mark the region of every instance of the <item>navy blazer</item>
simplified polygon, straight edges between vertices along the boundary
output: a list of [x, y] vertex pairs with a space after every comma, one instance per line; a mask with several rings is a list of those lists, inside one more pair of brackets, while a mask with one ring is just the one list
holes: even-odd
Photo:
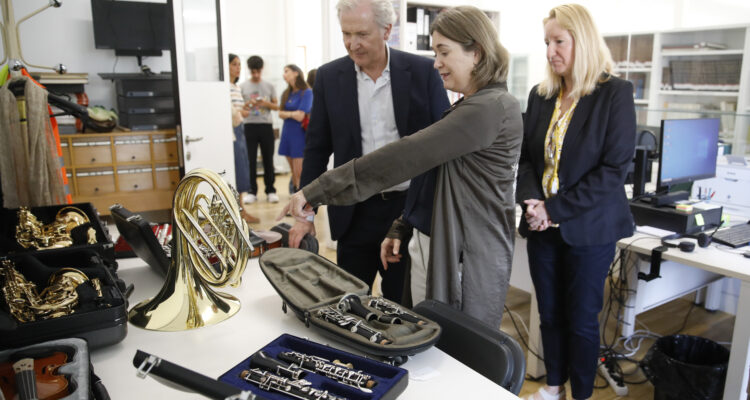
[[[558, 168], [559, 192], [545, 201], [545, 206], [552, 221], [560, 224], [561, 236], [566, 243], [573, 246], [603, 245], [633, 235], [634, 225], [624, 187], [625, 175], [633, 158], [635, 142], [635, 114], [632, 84], [628, 81], [613, 77], [601, 84], [592, 93], [581, 98], [576, 107], [565, 135]], [[519, 166], [516, 200], [525, 209], [523, 199], [545, 199], [541, 184], [544, 167], [544, 143], [557, 96], [547, 99], [537, 94], [537, 86], [529, 94], [528, 106], [524, 118], [524, 138]], [[520, 234], [525, 237], [531, 233], [523, 217], [519, 227]]]
[[[313, 91], [314, 99], [307, 134], [300, 185], [303, 187], [326, 171], [330, 154], [334, 155], [334, 167], [340, 166], [354, 158], [362, 156], [362, 142], [358, 103], [356, 72], [353, 61], [347, 55], [321, 66], [318, 70]], [[448, 100], [439, 74], [433, 67], [433, 60], [390, 48], [390, 75], [396, 126], [401, 137], [409, 135], [430, 125], [440, 119], [443, 111], [448, 108]], [[329, 206], [328, 211], [332, 237], [335, 241], [348, 230], [355, 206]]]

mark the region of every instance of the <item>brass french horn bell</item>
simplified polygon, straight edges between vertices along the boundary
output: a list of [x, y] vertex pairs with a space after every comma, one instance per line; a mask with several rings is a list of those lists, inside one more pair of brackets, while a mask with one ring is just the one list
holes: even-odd
[[234, 193], [218, 174], [206, 169], [195, 169], [187, 174], [179, 183], [173, 199], [173, 224], [174, 246], [165, 284], [155, 297], [137, 304], [129, 312], [129, 321], [136, 326], [150, 330], [169, 331], [181, 331], [218, 323], [230, 317], [240, 310], [240, 301], [230, 294], [214, 292], [213, 288], [239, 285], [252, 249], [249, 238], [247, 225], [240, 215], [240, 206]]

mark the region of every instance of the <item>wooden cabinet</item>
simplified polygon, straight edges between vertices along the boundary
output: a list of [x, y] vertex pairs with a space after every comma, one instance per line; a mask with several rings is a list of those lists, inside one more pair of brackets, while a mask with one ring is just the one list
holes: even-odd
[[166, 209], [171, 209], [174, 191], [181, 178], [178, 145], [175, 130], [157, 130], [92, 134], [82, 134], [64, 135], [60, 137], [69, 186], [74, 202], [92, 202], [100, 213], [108, 214], [110, 205], [118, 203], [135, 212]]

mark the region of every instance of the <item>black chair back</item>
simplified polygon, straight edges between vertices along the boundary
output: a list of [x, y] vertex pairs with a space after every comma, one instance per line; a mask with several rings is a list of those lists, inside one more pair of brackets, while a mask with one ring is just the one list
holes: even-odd
[[516, 340], [498, 328], [494, 329], [481, 321], [444, 303], [434, 300], [426, 300], [413, 307], [414, 311], [438, 323], [442, 328], [442, 334], [436, 346], [441, 350], [516, 395], [520, 392], [525, 376], [525, 354]]

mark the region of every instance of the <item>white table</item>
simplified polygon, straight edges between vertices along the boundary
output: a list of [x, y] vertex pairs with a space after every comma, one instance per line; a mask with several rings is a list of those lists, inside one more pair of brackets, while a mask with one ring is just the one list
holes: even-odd
[[[91, 357], [96, 373], [102, 380], [113, 399], [196, 399], [202, 397], [194, 393], [181, 392], [166, 386], [149, 377], [143, 380], [136, 377], [136, 368], [131, 364], [137, 348], [210, 377], [217, 377], [283, 333], [287, 333], [330, 345], [351, 352], [356, 352], [340, 342], [334, 342], [305, 327], [291, 312], [284, 314], [281, 309], [282, 301], [261, 272], [255, 258], [248, 263], [241, 286], [237, 289], [229, 288], [224, 290], [240, 298], [243, 307], [236, 315], [216, 325], [180, 332], [164, 332], [148, 331], [129, 324], [127, 337], [120, 343], [92, 351]], [[434, 347], [412, 357], [402, 367], [409, 371], [410, 381], [400, 399], [437, 399], [464, 398], [471, 393], [471, 398], [518, 399], [518, 397]], [[146, 298], [154, 296], [162, 286], [163, 278], [149, 268], [139, 259], [120, 260], [119, 276], [127, 283], [134, 283], [135, 289], [129, 300], [131, 307]]]
[[[676, 248], [670, 248], [662, 254], [662, 260], [675, 262], [681, 266], [696, 268], [711, 274], [722, 276], [737, 278], [741, 281], [739, 298], [732, 339], [732, 343], [723, 400], [747, 400], [748, 375], [750, 367], [750, 260], [740, 255], [718, 249], [714, 244], [706, 248], [697, 247], [692, 253], [683, 252]], [[660, 238], [637, 233], [633, 236], [619, 241], [618, 246], [621, 251], [646, 255], [650, 255], [653, 248], [661, 245]], [[639, 286], [638, 291], [642, 292], [648, 286], [647, 282], [643, 287]], [[630, 297], [641, 297], [644, 293], [636, 293]], [[706, 279], [712, 279], [708, 275]]]

